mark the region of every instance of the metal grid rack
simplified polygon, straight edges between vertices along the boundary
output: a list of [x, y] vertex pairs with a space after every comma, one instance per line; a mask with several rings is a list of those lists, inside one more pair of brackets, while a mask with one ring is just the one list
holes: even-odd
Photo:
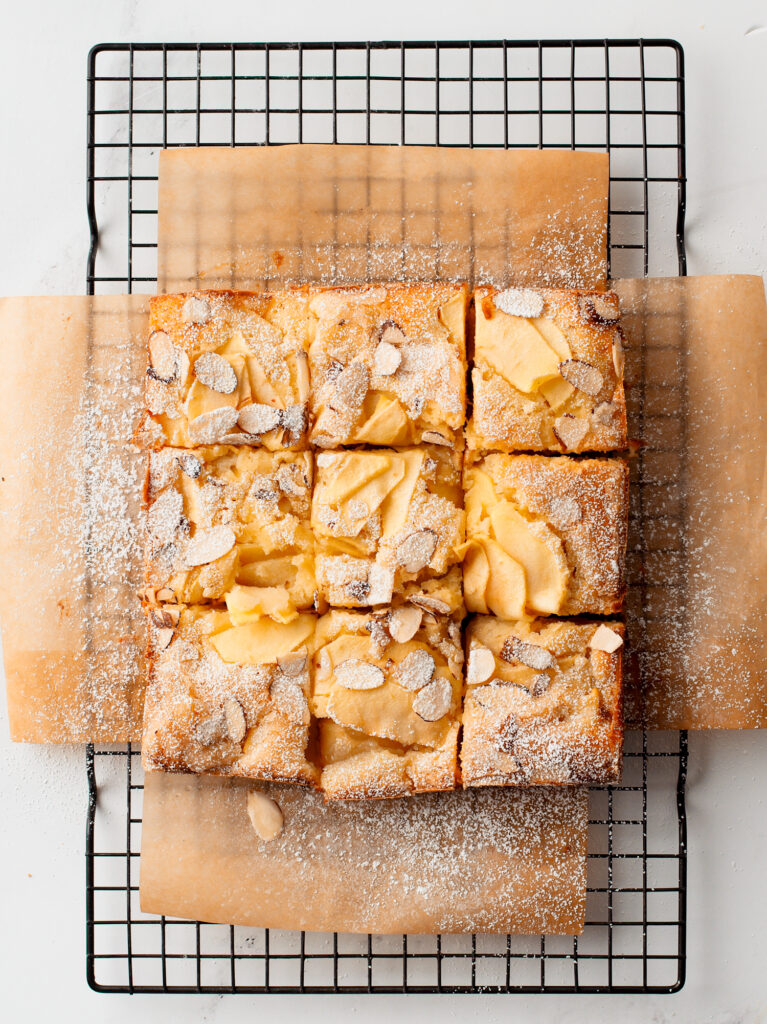
[[[613, 277], [686, 273], [683, 232], [685, 203], [683, 52], [669, 40], [413, 42], [272, 44], [120, 44], [95, 46], [88, 59], [88, 213], [91, 231], [87, 293], [151, 291], [156, 280], [157, 174], [159, 149], [176, 146], [280, 144], [294, 142], [422, 144], [519, 148], [579, 148], [611, 153], [608, 254]], [[673, 992], [684, 984], [686, 929], [686, 733], [629, 733], [623, 783], [591, 790], [590, 800], [587, 925], [580, 938], [495, 936], [352, 936], [255, 930], [142, 915], [138, 899], [143, 781], [138, 752], [133, 748], [88, 748], [87, 899], [87, 979], [93, 989], [118, 992]], [[633, 582], [641, 609], [648, 608], [647, 582], [640, 573]]]

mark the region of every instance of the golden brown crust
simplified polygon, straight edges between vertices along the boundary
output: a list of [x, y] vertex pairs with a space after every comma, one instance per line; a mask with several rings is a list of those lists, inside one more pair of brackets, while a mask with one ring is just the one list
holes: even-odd
[[[464, 705], [461, 768], [464, 786], [599, 783], [615, 782], [620, 778], [623, 731], [622, 702], [622, 643], [613, 653], [590, 647], [598, 628], [607, 629], [616, 643], [625, 636], [623, 624], [541, 619], [525, 622], [507, 622], [484, 615], [472, 618], [467, 629], [467, 693]], [[495, 664], [486, 666], [477, 652], [491, 651]]]
[[[144, 495], [147, 518], [145, 557], [145, 595], [155, 604], [158, 589], [173, 592], [164, 599], [182, 603], [207, 603], [226, 600], [233, 609], [242, 611], [246, 605], [285, 622], [298, 611], [312, 607], [315, 591], [312, 536], [308, 526], [314, 457], [308, 452], [273, 452], [244, 446], [204, 446], [193, 450], [166, 448], [149, 453]], [[212, 544], [207, 554], [202, 546], [206, 537]]]
[[305, 287], [272, 294], [228, 291], [199, 291], [153, 297], [150, 301], [150, 330], [146, 384], [147, 411], [136, 434], [136, 442], [151, 450], [167, 445], [186, 448], [222, 442], [256, 444], [272, 450], [306, 447], [309, 388], [307, 353], [309, 338], [308, 291]]
[[[468, 559], [472, 557], [471, 545], [486, 544], [486, 538], [494, 538], [510, 557], [519, 556], [515, 544], [503, 536], [504, 510], [509, 509], [514, 523], [531, 532], [535, 542], [546, 546], [563, 581], [560, 604], [541, 608], [533, 602], [529, 577], [525, 609], [526, 614], [578, 615], [586, 613], [610, 615], [621, 611], [625, 593], [625, 553], [627, 544], [629, 469], [625, 460], [614, 458], [581, 458], [492, 453], [484, 456], [467, 452], [464, 479], [466, 498]], [[467, 571], [464, 580], [467, 610], [503, 615], [510, 594], [492, 578], [496, 565], [491, 558], [489, 580]]]
[[427, 283], [390, 284], [338, 289], [313, 289], [309, 307], [314, 317], [309, 355], [312, 384], [311, 402], [313, 425], [309, 439], [320, 448], [332, 448], [355, 444], [405, 446], [432, 441], [462, 448], [465, 413], [465, 326], [468, 289], [466, 285]]
[[[473, 450], [575, 452], [597, 452], [624, 449], [627, 445], [625, 398], [622, 379], [622, 343], [618, 319], [618, 301], [616, 293], [547, 289], [523, 290], [539, 296], [544, 309], [535, 316], [515, 317], [495, 307], [503, 292], [483, 286], [474, 292], [476, 324], [472, 377], [473, 393], [473, 413], [467, 428], [467, 446]], [[493, 356], [492, 343], [500, 328], [508, 327], [511, 320], [519, 321], [527, 333], [519, 337], [521, 363], [531, 367], [530, 356], [535, 351], [537, 371], [516, 375], [499, 371], [510, 364], [502, 357]], [[555, 380], [555, 386], [536, 384], [533, 379]], [[510, 336], [498, 344], [507, 351], [511, 343]]]
[[[389, 798], [455, 788], [457, 776], [457, 748], [462, 690], [460, 631], [457, 621], [409, 607], [408, 614], [416, 616], [398, 642], [398, 609], [366, 614], [333, 610], [319, 620], [315, 641], [311, 708], [318, 721], [321, 786], [327, 799]], [[365, 681], [365, 673], [372, 675], [369, 689], [358, 689]]]
[[[169, 638], [149, 620], [148, 676], [142, 742], [142, 763], [146, 769], [230, 776], [316, 785], [319, 771], [306, 759], [310, 721], [308, 704], [309, 684], [308, 662], [311, 655], [315, 618], [305, 614], [287, 626], [272, 623], [267, 636], [262, 629], [251, 646], [261, 652], [257, 659], [231, 661], [228, 649], [216, 650], [227, 633], [231, 644], [232, 624], [227, 612], [199, 607], [182, 609], [179, 623]], [[305, 652], [306, 667], [296, 671], [296, 657], [299, 663]], [[279, 662], [266, 648], [282, 651]], [[288, 651], [299, 652], [291, 665]]]
[[434, 445], [408, 449], [385, 449], [324, 452], [316, 457], [316, 483], [312, 504], [312, 528], [315, 536], [317, 586], [322, 597], [333, 607], [363, 607], [389, 604], [394, 595], [403, 593], [408, 586], [444, 576], [460, 561], [464, 532], [463, 494], [461, 487], [461, 453]]

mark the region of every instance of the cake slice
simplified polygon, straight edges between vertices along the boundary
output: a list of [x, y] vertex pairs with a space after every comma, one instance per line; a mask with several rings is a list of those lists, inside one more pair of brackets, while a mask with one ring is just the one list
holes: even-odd
[[309, 524], [313, 461], [310, 452], [269, 451], [242, 446], [218, 445], [191, 450], [166, 448], [150, 453], [145, 492], [147, 530], [144, 597], [151, 605], [166, 602], [194, 604], [224, 601], [237, 621], [268, 614], [279, 621], [290, 621], [299, 611], [314, 606], [314, 544]]
[[480, 615], [469, 622], [466, 635], [466, 691], [460, 759], [463, 786], [547, 785], [614, 782], [620, 779], [623, 732], [622, 705], [622, 659], [624, 628], [619, 622], [580, 622], [560, 620], [507, 621]]
[[307, 352], [309, 339], [308, 290], [302, 288], [273, 294], [226, 291], [202, 291], [152, 297], [150, 301], [150, 330], [145, 394], [146, 412], [135, 439], [144, 447], [157, 448], [166, 445], [185, 447], [222, 443], [259, 445], [268, 449], [305, 448], [309, 391]]
[[464, 533], [461, 480], [461, 454], [434, 444], [415, 448], [323, 452], [317, 455], [311, 522], [315, 537], [317, 586], [321, 597], [334, 607], [360, 607], [390, 604], [393, 594], [402, 594], [407, 584], [420, 584], [443, 575], [460, 562]]
[[149, 667], [142, 742], [142, 762], [145, 769], [231, 776], [307, 784], [317, 783], [318, 771], [305, 757], [309, 739], [309, 669], [316, 619], [305, 612], [286, 625], [264, 617], [237, 626], [227, 611], [196, 606], [178, 609], [170, 620], [149, 612]]
[[615, 458], [579, 458], [493, 453], [483, 456], [468, 452], [464, 472], [467, 536], [464, 565], [464, 591], [467, 610], [514, 619], [537, 615], [615, 614], [622, 608], [625, 589], [624, 567], [628, 522], [628, 464]]
[[473, 413], [467, 429], [467, 446], [474, 450], [574, 452], [598, 452], [625, 448], [627, 443], [619, 301], [617, 294], [571, 290], [512, 288], [501, 291], [483, 286], [474, 293], [475, 330], [472, 377]]
[[311, 707], [318, 721], [318, 749], [322, 788], [327, 799], [389, 798], [430, 791], [454, 789], [457, 778], [457, 750], [462, 690], [462, 655], [459, 619], [435, 615], [405, 603], [370, 614], [334, 610], [319, 619], [316, 635]]
[[313, 320], [309, 357], [311, 381], [312, 443], [321, 448], [337, 448], [345, 445], [408, 446], [424, 442], [462, 447], [465, 412], [465, 326], [468, 286], [457, 284], [398, 283], [358, 288], [313, 290], [309, 305]]

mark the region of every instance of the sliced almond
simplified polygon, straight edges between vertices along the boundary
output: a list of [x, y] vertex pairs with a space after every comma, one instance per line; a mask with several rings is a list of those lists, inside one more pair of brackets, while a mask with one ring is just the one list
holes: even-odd
[[183, 498], [180, 492], [172, 489], [168, 489], [160, 493], [147, 512], [147, 528], [153, 540], [159, 545], [167, 544], [173, 541], [184, 523], [183, 504]]
[[559, 372], [563, 379], [579, 390], [593, 397], [599, 393], [604, 383], [603, 375], [596, 367], [584, 361], [572, 359], [559, 363]]
[[451, 610], [451, 606], [446, 602], [426, 594], [415, 594], [406, 598], [409, 602], [419, 607], [425, 611], [435, 614], [448, 615]]
[[234, 547], [236, 540], [235, 533], [227, 526], [221, 525], [197, 532], [193, 539], [188, 542], [185, 554], [185, 562], [190, 567], [204, 565], [214, 561], [226, 554]]
[[527, 318], [536, 318], [542, 315], [545, 303], [542, 295], [534, 290], [527, 288], [509, 288], [495, 295], [494, 302], [496, 308], [509, 315]]
[[489, 648], [479, 645], [471, 646], [469, 651], [466, 672], [466, 682], [472, 685], [482, 683], [490, 679], [495, 670], [495, 656]]
[[224, 357], [214, 352], [205, 352], [195, 360], [193, 371], [198, 381], [210, 389], [223, 394], [232, 394], [238, 386], [238, 378], [232, 366]]
[[359, 659], [349, 659], [340, 663], [335, 667], [334, 676], [337, 683], [346, 689], [353, 690], [368, 690], [380, 687], [385, 682], [385, 675], [381, 668], [377, 666]]
[[218, 439], [218, 443], [224, 445], [238, 446], [251, 445], [256, 445], [260, 443], [261, 439], [260, 435], [252, 434], [244, 432], [239, 432], [235, 433], [229, 433], [225, 434]]
[[295, 443], [306, 430], [307, 422], [307, 412], [305, 404], [290, 404], [281, 413], [280, 420], [281, 424], [290, 436], [289, 443]]
[[378, 345], [375, 350], [373, 359], [375, 372], [381, 375], [391, 376], [396, 372], [400, 365], [402, 358], [400, 351], [393, 345], [386, 341], [382, 341]]
[[527, 666], [539, 671], [556, 667], [556, 661], [551, 652], [544, 647], [529, 643], [512, 636], [505, 641], [500, 653], [501, 658], [509, 662], [516, 660]]
[[212, 444], [218, 441], [225, 435], [232, 431], [237, 423], [238, 413], [236, 409], [230, 406], [223, 406], [204, 412], [189, 422], [189, 435], [192, 442], [199, 445]]
[[439, 445], [447, 447], [453, 447], [453, 441], [439, 432], [430, 430], [422, 432], [422, 442]]
[[534, 677], [530, 692], [531, 696], [536, 697], [543, 695], [551, 684], [551, 677], [545, 673], [539, 673]]
[[348, 596], [355, 601], [359, 603], [366, 602], [370, 592], [370, 585], [368, 581], [364, 579], [357, 579], [347, 583], [344, 588]]
[[307, 647], [303, 646], [298, 649], [283, 656], [277, 657], [277, 664], [284, 675], [291, 677], [298, 676], [305, 669], [307, 662], [308, 654]]
[[615, 331], [613, 336], [612, 353], [612, 358], [615, 371], [619, 381], [622, 380], [625, 366], [625, 352], [620, 331]]
[[579, 309], [583, 318], [589, 323], [610, 324], [619, 320], [620, 316], [619, 300], [617, 294], [613, 292], [607, 292], [581, 296], [579, 300]]
[[247, 812], [254, 830], [258, 837], [264, 842], [273, 841], [281, 832], [284, 826], [284, 816], [278, 804], [263, 792], [256, 790], [252, 790], [247, 795]]
[[613, 653], [623, 645], [623, 639], [620, 635], [605, 624], [600, 624], [595, 631], [590, 640], [588, 646], [593, 649], [603, 651], [609, 653]]
[[178, 602], [174, 591], [166, 587], [167, 588], [162, 588], [157, 591], [156, 596], [157, 601], [163, 604]]
[[182, 307], [181, 314], [182, 320], [187, 323], [202, 324], [206, 323], [211, 317], [211, 307], [207, 300], [194, 296], [188, 296]]
[[253, 403], [242, 408], [239, 413], [237, 421], [239, 426], [248, 433], [255, 435], [261, 435], [277, 428], [281, 422], [281, 410], [265, 404]]
[[155, 648], [159, 651], [165, 650], [170, 644], [175, 632], [173, 628], [170, 627], [166, 628], [162, 628], [157, 630], [154, 643]]
[[307, 698], [303, 688], [301, 677], [291, 677], [278, 673], [273, 678], [270, 685], [270, 697], [282, 712], [288, 715], [292, 721], [308, 724], [309, 711]]
[[325, 678], [331, 674], [333, 667], [332, 659], [327, 649], [328, 648], [322, 648], [317, 659], [317, 664], [319, 675]]
[[373, 619], [365, 625], [370, 635], [371, 643], [375, 649], [374, 653], [378, 656], [384, 651], [391, 642], [391, 637], [383, 623], [380, 619]]
[[516, 715], [510, 714], [501, 723], [499, 730], [494, 739], [494, 745], [499, 752], [507, 755], [512, 753], [516, 737], [519, 731], [519, 720]]
[[437, 546], [437, 534], [432, 530], [428, 528], [411, 533], [402, 540], [397, 547], [397, 562], [409, 573], [417, 572], [429, 565]]
[[194, 736], [200, 744], [206, 747], [211, 747], [221, 742], [227, 737], [228, 731], [226, 718], [223, 709], [219, 709], [218, 711], [198, 720], [194, 727]]
[[612, 402], [602, 402], [594, 410], [592, 416], [595, 422], [602, 425], [609, 425], [618, 413], [618, 406]]
[[397, 667], [395, 677], [397, 683], [405, 689], [411, 691], [418, 691], [428, 684], [432, 680], [436, 667], [433, 656], [423, 648], [419, 648], [410, 652]]
[[294, 463], [283, 463], [278, 468], [276, 477], [279, 488], [282, 492], [291, 496], [301, 497], [306, 495], [308, 491], [309, 483], [300, 467]]
[[575, 417], [569, 413], [555, 419], [553, 427], [555, 434], [566, 450], [575, 450], [589, 431], [589, 420], [582, 417]]
[[203, 466], [203, 462], [191, 453], [185, 453], [176, 457], [176, 461], [185, 475], [192, 479], [196, 479], [200, 476]]
[[330, 404], [333, 408], [355, 412], [360, 408], [369, 389], [369, 371], [367, 365], [360, 361], [354, 361], [342, 370], [335, 379], [334, 384], [335, 395]]
[[551, 498], [548, 504], [548, 518], [555, 527], [564, 528], [577, 524], [582, 518], [582, 512], [580, 504], [573, 496], [559, 495]]
[[426, 722], [434, 722], [440, 720], [450, 711], [453, 696], [452, 687], [449, 681], [443, 678], [438, 678], [431, 682], [422, 689], [418, 691], [413, 701], [413, 711]]
[[303, 350], [296, 351], [296, 387], [300, 403], [304, 404], [308, 401], [310, 393], [310, 381], [308, 359], [307, 353]]
[[149, 364], [147, 372], [151, 377], [166, 384], [171, 382], [178, 377], [180, 363], [179, 358], [180, 352], [172, 342], [168, 334], [162, 331], [156, 331], [151, 334], [149, 340]]
[[244, 711], [240, 703], [235, 698], [227, 697], [224, 702], [224, 716], [226, 724], [227, 735], [232, 741], [239, 744], [244, 740], [247, 730], [246, 721]]
[[391, 636], [397, 643], [404, 643], [412, 639], [420, 627], [423, 616], [422, 610], [416, 607], [402, 607], [391, 610], [388, 620], [388, 629]]
[[375, 563], [369, 568], [367, 602], [372, 605], [387, 604], [391, 601], [394, 583], [394, 570]]
[[386, 343], [393, 346], [408, 342], [407, 336], [398, 323], [390, 320], [383, 323], [379, 329], [379, 333], [378, 337], [379, 343]]
[[172, 605], [168, 607], [156, 607], [152, 608], [149, 614], [152, 621], [158, 628], [174, 628], [178, 625], [180, 618], [180, 608], [176, 605]]

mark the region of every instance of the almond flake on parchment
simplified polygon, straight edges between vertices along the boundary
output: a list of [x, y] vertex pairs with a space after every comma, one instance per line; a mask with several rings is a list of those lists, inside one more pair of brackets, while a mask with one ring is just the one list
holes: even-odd
[[247, 795], [246, 807], [249, 819], [256, 834], [263, 842], [273, 841], [280, 833], [284, 826], [284, 816], [278, 804], [264, 793], [258, 790], [251, 790]]

